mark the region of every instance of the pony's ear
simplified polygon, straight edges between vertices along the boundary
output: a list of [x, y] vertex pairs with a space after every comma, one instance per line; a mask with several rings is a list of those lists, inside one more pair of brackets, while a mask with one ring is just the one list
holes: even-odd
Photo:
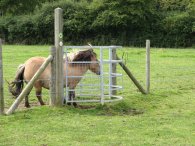
[[90, 50], [81, 51], [74, 57], [73, 61], [91, 61], [91, 57], [93, 53], [93, 49], [88, 49]]

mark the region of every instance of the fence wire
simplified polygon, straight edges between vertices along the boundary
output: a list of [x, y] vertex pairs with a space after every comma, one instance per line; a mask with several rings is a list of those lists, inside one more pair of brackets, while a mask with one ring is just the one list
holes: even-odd
[[[151, 48], [151, 88], [150, 93], [153, 94], [165, 94], [174, 93], [176, 94], [185, 93], [189, 90], [195, 91], [195, 63], [195, 50], [191, 49], [180, 49], [158, 48]], [[18, 65], [23, 63], [31, 57], [38, 56], [42, 56], [46, 57], [50, 54], [48, 46], [3, 46], [3, 59], [4, 87], [5, 107], [8, 108], [12, 104], [14, 100], [12, 95], [8, 92], [8, 85], [6, 81], [13, 81]], [[145, 57], [145, 48], [127, 47], [123, 47], [125, 48], [117, 51], [118, 56], [123, 59], [125, 64], [131, 71], [145, 89], [146, 77], [145, 68], [146, 64]], [[100, 86], [99, 77], [89, 71], [88, 71], [83, 78], [79, 83], [76, 88], [76, 94], [77, 98], [81, 100], [86, 99], [96, 98], [96, 95], [100, 94], [101, 89]], [[123, 90], [119, 90], [118, 94], [124, 97], [124, 99], [140, 94], [135, 86], [118, 64], [117, 66], [117, 73], [122, 73], [124, 76], [117, 78], [117, 84], [124, 86]], [[109, 83], [107, 71], [108, 73], [108, 65], [105, 65], [103, 70], [105, 71], [104, 76], [105, 86], [104, 87], [105, 95], [107, 95], [109, 91], [109, 87], [105, 85]], [[40, 105], [35, 95], [34, 88], [29, 96], [30, 104], [33, 105]], [[43, 89], [42, 98], [47, 105], [49, 102], [49, 90]], [[104, 52], [104, 59], [108, 58], [108, 50]], [[95, 50], [99, 59], [100, 52], [95, 48]], [[90, 90], [85, 90], [87, 88]]]
[[[195, 50], [191, 49], [180, 49], [160, 48], [151, 48], [151, 88], [150, 93], [161, 93], [177, 92], [185, 92], [185, 90], [194, 90], [195, 88], [195, 83], [194, 85], [195, 79], [195, 63], [194, 65], [195, 59]], [[145, 78], [146, 80], [145, 73], [145, 48], [126, 48], [126, 53], [128, 53], [128, 57], [124, 59], [128, 68], [132, 71], [134, 75], [144, 87], [145, 89]], [[133, 84], [128, 84], [128, 80], [124, 85], [125, 92], [128, 92], [130, 89], [130, 93], [133, 94], [132, 92], [136, 92], [137, 90]], [[124, 73], [124, 78], [126, 79], [127, 78]], [[126, 90], [128, 87], [128, 91]]]

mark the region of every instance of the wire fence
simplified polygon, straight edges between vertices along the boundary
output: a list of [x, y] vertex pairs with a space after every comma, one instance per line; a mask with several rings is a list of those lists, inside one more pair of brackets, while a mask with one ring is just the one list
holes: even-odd
[[[183, 49], [155, 48], [151, 48], [151, 88], [150, 93], [162, 93], [177, 92], [185, 92], [185, 90], [193, 90], [195, 87], [194, 83], [195, 79], [195, 63], [194, 65], [195, 59], [195, 50], [193, 49]], [[124, 58], [124, 60], [137, 79], [138, 79], [141, 83], [145, 88], [145, 48], [125, 48], [126, 55]], [[124, 88], [131, 92], [135, 92], [138, 90], [131, 84], [125, 83]]]
[[[150, 93], [153, 94], [168, 95], [169, 93], [180, 94], [187, 93], [188, 90], [195, 91], [195, 63], [195, 50], [191, 49], [179, 49], [157, 48], [151, 48], [151, 88]], [[19, 64], [23, 64], [28, 58], [35, 56], [43, 56], [47, 57], [49, 54], [49, 46], [8, 46], [3, 46], [3, 60], [4, 86], [5, 108], [7, 108], [12, 104], [14, 100], [12, 95], [8, 92], [8, 85], [6, 81], [13, 81], [14, 79], [15, 73]], [[146, 88], [146, 76], [145, 69], [146, 65], [145, 56], [145, 48], [129, 47], [124, 47], [123, 49], [117, 50], [117, 53], [120, 58], [123, 58], [124, 62], [141, 84]], [[97, 95], [101, 92], [100, 83], [100, 78], [96, 75], [88, 71], [83, 78], [81, 82], [77, 85], [76, 92], [76, 97], [79, 99], [89, 99], [93, 97], [93, 95]], [[118, 91], [118, 95], [124, 96], [124, 99], [133, 96], [140, 94], [135, 86], [123, 71], [119, 65], [117, 65], [117, 74], [122, 72], [123, 76], [119, 77], [117, 80], [117, 85], [123, 85], [123, 89]], [[103, 69], [105, 71], [104, 76], [105, 85], [104, 86], [105, 95], [109, 94], [109, 88], [107, 85], [109, 82], [108, 69], [108, 65], [105, 65]], [[32, 105], [39, 105], [37, 98], [36, 99], [34, 88], [29, 96], [31, 106]], [[49, 102], [49, 90], [43, 89], [42, 98], [47, 105]], [[104, 59], [108, 58], [108, 49], [104, 53]], [[99, 59], [100, 52], [95, 48], [95, 50]], [[85, 88], [89, 88], [86, 91]], [[48, 80], [46, 79], [40, 79], [43, 80]]]

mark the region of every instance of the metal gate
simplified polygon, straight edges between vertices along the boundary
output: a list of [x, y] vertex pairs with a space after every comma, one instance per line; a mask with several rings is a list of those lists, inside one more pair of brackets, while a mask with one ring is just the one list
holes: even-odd
[[[114, 91], [116, 91], [122, 89], [122, 85], [114, 85], [116, 84], [112, 81], [117, 79], [115, 78], [121, 78], [122, 80], [122, 73], [119, 73], [113, 72], [113, 67], [118, 63], [123, 61], [121, 60], [116, 60], [116, 58], [112, 59], [115, 54], [113, 54], [114, 50], [123, 48], [120, 46], [93, 46], [93, 49], [97, 51], [98, 53], [99, 58], [97, 62], [86, 61], [84, 62], [83, 61], [79, 62], [79, 61], [75, 62], [65, 59], [66, 66], [68, 66], [73, 63], [78, 63], [76, 64], [82, 65], [83, 63], [99, 63], [100, 65], [100, 71], [101, 69], [100, 75], [97, 75], [88, 71], [85, 75], [81, 76], [77, 76], [67, 75], [68, 69], [64, 70], [65, 73], [66, 71], [65, 81], [64, 96], [65, 101], [66, 99], [66, 103], [79, 102], [79, 103], [90, 102], [101, 102], [99, 103], [103, 104], [106, 102], [110, 102], [117, 101], [122, 99], [122, 96], [117, 95], [116, 96]], [[64, 55], [66, 58], [69, 54], [71, 52], [75, 49], [82, 51], [82, 50], [92, 48], [89, 46], [64, 46]], [[69, 89], [68, 85], [68, 81], [74, 78], [82, 78], [78, 85], [77, 85], [75, 89]], [[76, 93], [76, 98], [74, 99], [70, 99], [69, 96], [69, 92], [72, 91]]]

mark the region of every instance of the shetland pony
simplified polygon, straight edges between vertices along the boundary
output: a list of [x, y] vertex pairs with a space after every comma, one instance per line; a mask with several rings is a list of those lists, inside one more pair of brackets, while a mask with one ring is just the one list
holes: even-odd
[[[82, 76], [89, 70], [98, 75], [100, 75], [100, 67], [98, 59], [96, 53], [91, 49], [89, 49], [84, 51], [80, 51], [73, 53], [68, 54], [67, 58], [64, 58], [64, 62], [63, 66], [64, 72], [64, 87], [66, 87], [66, 76], [80, 76], [76, 78], [69, 78], [68, 81], [67, 86], [71, 89], [75, 89], [75, 88], [82, 78], [80, 77]], [[44, 62], [47, 59], [43, 57], [33, 57], [29, 59], [23, 64], [19, 65], [13, 82], [7, 84], [9, 84], [9, 90], [14, 97], [18, 97], [22, 90], [24, 85], [24, 81], [27, 84], [32, 78], [37, 71]], [[49, 89], [50, 85], [49, 86], [49, 81], [51, 77], [51, 68], [50, 63], [47, 67], [34, 84], [35, 92], [39, 102], [40, 102], [40, 105], [44, 105], [44, 103], [42, 99], [42, 88], [44, 88]], [[25, 97], [25, 107], [30, 107], [30, 105], [28, 99], [29, 92]], [[74, 98], [75, 98], [75, 94], [73, 90], [69, 91], [69, 99]], [[65, 61], [72, 62], [74, 63], [70, 63], [66, 64]], [[92, 61], [92, 63], [86, 62], [85, 64], [85, 61]], [[76, 106], [76, 103], [73, 103], [74, 106]], [[77, 62], [84, 62], [82, 63], [75, 63]]]

